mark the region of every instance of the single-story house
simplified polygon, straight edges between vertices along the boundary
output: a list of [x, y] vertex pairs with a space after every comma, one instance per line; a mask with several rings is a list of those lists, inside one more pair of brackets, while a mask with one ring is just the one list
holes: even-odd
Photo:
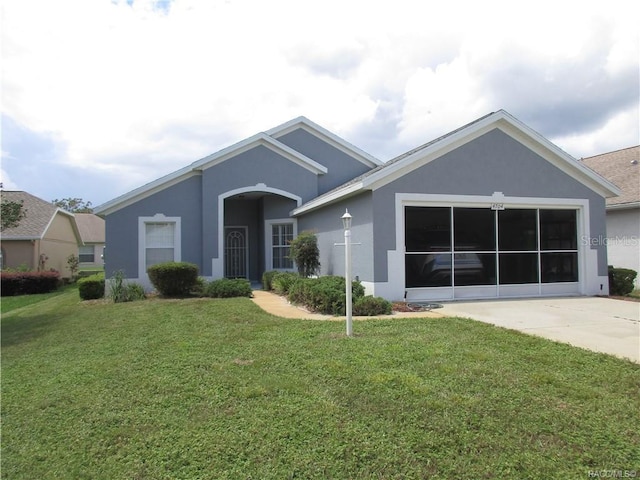
[[243, 277], [259, 282], [263, 271], [293, 269], [288, 256], [288, 242], [303, 230], [314, 230], [318, 239], [322, 274], [344, 275], [344, 248], [336, 245], [344, 240], [341, 218], [347, 208], [352, 217], [353, 275], [358, 277], [369, 293], [392, 300], [418, 300], [563, 295], [608, 294], [606, 245], [589, 240], [605, 236], [605, 200], [620, 193], [617, 187], [501, 109], [384, 163], [302, 116], [263, 133], [259, 133], [98, 207], [96, 213], [106, 216], [107, 276], [121, 269], [129, 279], [148, 285], [147, 268], [157, 262], [170, 260], [194, 262], [206, 278]]
[[618, 197], [606, 198], [606, 238], [599, 241], [606, 241], [608, 253], [608, 263], [613, 266], [632, 269], [639, 273], [635, 280], [636, 288], [640, 288], [640, 145], [619, 150], [583, 159], [583, 163], [620, 188], [621, 193]]
[[2, 269], [8, 268], [44, 271], [53, 269], [59, 272], [62, 278], [69, 278], [71, 274], [66, 261], [70, 255], [77, 253], [81, 239], [74, 215], [58, 207], [51, 203], [23, 191], [1, 191], [2, 201], [22, 203], [22, 210], [25, 214], [17, 226], [3, 229], [0, 240], [0, 246]]
[[74, 213], [75, 217], [81, 237], [82, 242], [78, 247], [78, 255], [80, 267], [104, 267], [104, 262], [103, 255], [105, 244], [105, 220], [97, 215], [90, 213]]

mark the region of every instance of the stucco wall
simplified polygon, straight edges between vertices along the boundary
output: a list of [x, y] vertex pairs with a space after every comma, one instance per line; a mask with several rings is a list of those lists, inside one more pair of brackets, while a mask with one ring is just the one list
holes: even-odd
[[[502, 192], [505, 196], [543, 198], [588, 199], [590, 206], [590, 235], [594, 238], [605, 235], [604, 198], [563, 172], [523, 145], [500, 130], [495, 129], [394, 181], [374, 191], [373, 204], [376, 219], [384, 219], [374, 224], [374, 234], [376, 243], [375, 270], [375, 282], [388, 281], [387, 257], [385, 252], [396, 249], [395, 227], [395, 192], [452, 195], [467, 195], [490, 196], [495, 192]], [[597, 274], [607, 276], [606, 248], [603, 244], [586, 247], [597, 252]]]
[[1, 247], [3, 251], [3, 268], [7, 268], [16, 269], [24, 265], [29, 270], [35, 270], [37, 267], [36, 255], [35, 254], [36, 249], [35, 245], [38, 240], [10, 240], [10, 241], [1, 241]]
[[[640, 275], [640, 207], [631, 209], [609, 210], [606, 216], [607, 233], [608, 261], [609, 265], [617, 267], [627, 268], [635, 270]], [[637, 288], [640, 288], [640, 278], [636, 277], [635, 283]]]
[[374, 278], [373, 273], [373, 253], [374, 249], [372, 199], [370, 192], [366, 192], [358, 196], [349, 198], [339, 203], [326, 207], [319, 211], [312, 212], [302, 216], [298, 220], [298, 231], [310, 230], [316, 233], [320, 252], [321, 275], [345, 275], [345, 247], [335, 243], [344, 243], [344, 231], [341, 218], [347, 208], [353, 219], [351, 238], [353, 243], [361, 244], [352, 246], [352, 270], [354, 277], [358, 276], [363, 282], [372, 282]]
[[202, 200], [200, 178], [196, 176], [187, 179], [173, 186], [108, 215], [106, 225], [105, 271], [108, 278], [121, 269], [127, 278], [138, 278], [138, 217], [151, 217], [159, 213], [169, 217], [181, 217], [182, 227], [181, 243], [182, 247], [182, 260], [201, 265], [202, 242], [201, 213]]
[[327, 174], [320, 176], [318, 186], [318, 194], [322, 194], [370, 170], [368, 166], [348, 155], [342, 151], [326, 143], [317, 137], [302, 129], [298, 129], [278, 138], [279, 141], [289, 146], [328, 168]]

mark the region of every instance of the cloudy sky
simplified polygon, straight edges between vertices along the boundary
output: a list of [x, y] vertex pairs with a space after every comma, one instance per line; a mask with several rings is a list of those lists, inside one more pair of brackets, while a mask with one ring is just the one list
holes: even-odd
[[302, 114], [384, 161], [490, 112], [503, 108], [576, 158], [585, 157], [639, 144], [640, 1], [635, 0], [474, 1], [370, 0], [2, 0], [2, 180], [5, 189], [22, 189], [48, 200], [77, 196], [97, 205], [254, 134]]

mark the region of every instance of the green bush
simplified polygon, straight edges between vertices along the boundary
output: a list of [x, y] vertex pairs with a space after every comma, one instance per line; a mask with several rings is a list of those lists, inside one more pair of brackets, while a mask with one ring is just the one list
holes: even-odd
[[128, 283], [124, 281], [124, 272], [118, 271], [109, 282], [109, 298], [111, 298], [114, 303], [118, 303], [127, 302], [145, 299], [146, 295], [142, 285], [135, 283]]
[[222, 279], [214, 280], [205, 285], [203, 294], [207, 297], [216, 298], [248, 297], [252, 297], [252, 292], [251, 285], [249, 280], [237, 278], [238, 279], [228, 279], [224, 278]]
[[272, 278], [271, 282], [272, 288], [277, 294], [282, 295], [288, 295], [291, 286], [301, 278], [297, 273], [291, 272], [277, 272]]
[[60, 274], [56, 271], [34, 272], [11, 271], [0, 273], [0, 291], [2, 296], [9, 296], [48, 293], [56, 290], [60, 285]]
[[[337, 276], [326, 276], [312, 279], [300, 279], [290, 287], [288, 298], [290, 302], [304, 305], [311, 310], [324, 314], [339, 315], [344, 315], [346, 312], [345, 278]], [[364, 296], [364, 287], [357, 281], [352, 283], [352, 298], [354, 302], [359, 298]]]
[[364, 316], [387, 315], [392, 314], [392, 303], [381, 297], [363, 296], [354, 301], [353, 306], [353, 315]]
[[634, 281], [637, 275], [637, 272], [631, 269], [621, 268], [616, 268], [612, 266], [609, 266], [608, 274], [609, 278], [609, 289], [611, 295], [620, 295], [622, 296], [627, 295], [634, 290]]
[[148, 270], [149, 277], [151, 282], [160, 295], [169, 297], [174, 296], [188, 296], [197, 283], [198, 275], [198, 268], [195, 264], [184, 262], [167, 262], [151, 266]]
[[79, 295], [82, 300], [90, 300], [103, 298], [105, 294], [105, 279], [103, 273], [99, 273], [88, 277], [82, 278], [78, 281]]
[[277, 274], [282, 273], [276, 270], [272, 270], [270, 271], [265, 271], [262, 276], [262, 286], [263, 290], [268, 291], [274, 290], [273, 289], [273, 279]]
[[313, 232], [305, 231], [299, 234], [296, 238], [291, 241], [290, 246], [290, 253], [289, 257], [294, 261], [298, 269], [299, 276], [308, 277], [316, 274], [320, 267], [319, 256], [319, 250], [316, 236]]

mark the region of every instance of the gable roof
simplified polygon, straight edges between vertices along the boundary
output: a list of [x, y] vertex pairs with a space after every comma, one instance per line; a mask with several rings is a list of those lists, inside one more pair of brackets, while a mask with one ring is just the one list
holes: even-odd
[[2, 232], [2, 240], [31, 240], [42, 239], [45, 235], [49, 227], [57, 214], [69, 217], [76, 237], [80, 242], [80, 236], [76, 222], [73, 214], [62, 209], [51, 203], [23, 191], [1, 191], [2, 201], [9, 201], [22, 203], [25, 216], [16, 227], [8, 228]]
[[313, 135], [337, 149], [351, 156], [368, 167], [373, 168], [384, 164], [383, 162], [348, 142], [321, 126], [303, 116], [300, 116], [265, 132], [266, 134], [275, 139], [279, 138], [298, 129], [301, 129]]
[[611, 209], [640, 207], [640, 145], [631, 147], [582, 159], [584, 164], [597, 172], [602, 176], [619, 187], [622, 193], [617, 197], [607, 199], [607, 208]]
[[75, 216], [76, 221], [81, 238], [84, 244], [91, 243], [105, 243], [105, 220], [97, 215], [89, 213], [76, 213]]
[[265, 132], [259, 133], [194, 162], [188, 166], [162, 177], [103, 204], [93, 209], [97, 214], [107, 215], [172, 186], [205, 170], [258, 146], [263, 146], [277, 153], [292, 162], [318, 175], [322, 175], [328, 172], [327, 168], [319, 163], [277, 140], [281, 136], [297, 129], [301, 128], [371, 167], [381, 165], [380, 161], [304, 117], [299, 117]]
[[360, 176], [320, 196], [293, 210], [292, 215], [296, 216], [335, 202], [367, 190], [375, 190], [415, 170], [494, 129], [498, 128], [517, 140], [564, 172], [605, 197], [611, 197], [619, 194], [620, 190], [612, 183], [583, 165], [577, 160], [505, 111], [501, 110], [484, 116], [427, 143], [415, 148]]

